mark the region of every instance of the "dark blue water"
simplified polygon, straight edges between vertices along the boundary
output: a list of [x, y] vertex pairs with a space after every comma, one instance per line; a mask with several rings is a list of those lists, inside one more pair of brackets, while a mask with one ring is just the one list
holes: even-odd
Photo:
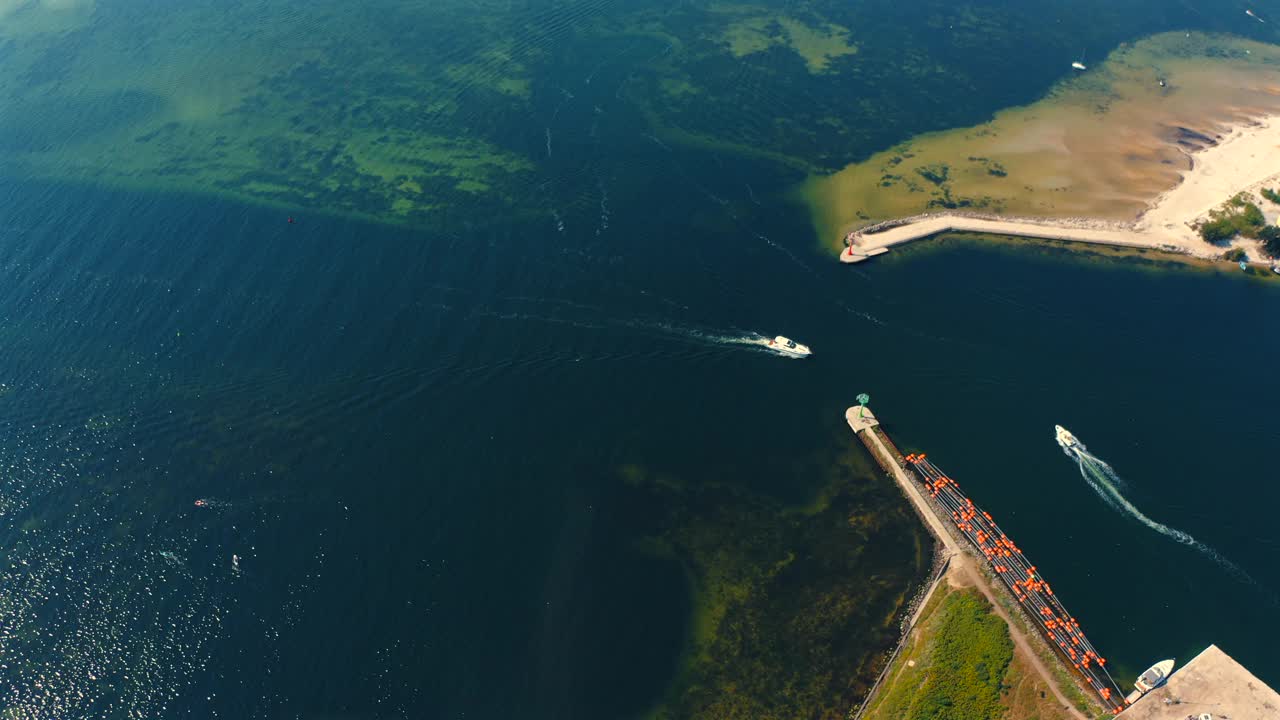
[[[622, 464], [671, 468], [692, 481], [706, 474], [799, 501], [814, 488], [800, 476], [779, 485], [776, 470], [829, 447], [843, 398], [826, 390], [837, 359], [799, 364], [716, 339], [784, 326], [804, 338], [819, 334], [822, 308], [844, 291], [835, 267], [817, 276], [762, 239], [742, 247], [728, 218], [717, 244], [667, 241], [656, 226], [649, 241], [581, 252], [564, 246], [513, 248], [518, 236], [454, 240], [309, 215], [290, 225], [280, 212], [178, 196], [102, 192], [71, 185], [8, 184], [4, 188], [8, 219], [3, 258], [7, 369], [3, 401], [14, 518], [37, 518], [35, 527], [6, 527], [12, 553], [7, 600], [32, 603], [10, 623], [31, 636], [18, 648], [25, 678], [53, 665], [76, 675], [66, 688], [113, 697], [141, 712], [161, 712], [166, 698], [192, 713], [243, 715], [378, 713], [497, 715], [521, 705], [547, 717], [619, 715], [645, 708], [669, 681], [683, 643], [689, 599], [679, 566], [640, 555], [629, 507], [616, 507]], [[82, 636], [84, 659], [61, 659], [35, 628]], [[138, 664], [167, 668], [143, 679], [119, 680]], [[726, 278], [743, 270], [754, 276], [758, 296]], [[790, 406], [806, 422], [759, 422]], [[812, 296], [803, 284], [824, 274], [829, 296]], [[134, 606], [143, 597], [132, 622], [117, 623], [112, 608]], [[53, 609], [67, 595], [85, 599], [89, 607]], [[876, 327], [834, 305], [841, 322]], [[26, 690], [31, 706], [54, 701], [45, 692]], [[620, 214], [619, 222], [644, 227], [646, 216]]]
[[[1263, 627], [1280, 588], [1268, 509], [1277, 498], [1264, 470], [1273, 451], [1264, 384], [1249, 378], [1278, 348], [1259, 327], [1280, 301], [1275, 287], [1235, 277], [960, 244], [925, 246], [852, 273], [796, 246], [789, 253], [726, 231], [717, 241], [623, 246], [589, 260], [554, 247], [513, 253], [317, 216], [288, 225], [278, 212], [195, 199], [30, 183], [3, 187], [9, 219], [4, 244], [6, 500], [23, 525], [6, 527], [6, 602], [24, 677], [45, 666], [73, 675], [65, 687], [136, 701], [143, 712], [238, 715], [500, 715], [521, 706], [543, 716], [622, 716], [643, 709], [671, 678], [689, 601], [679, 569], [636, 552], [628, 533], [644, 523], [620, 505], [619, 466], [634, 462], [799, 500], [813, 488], [784, 470], [793, 458], [838, 453], [842, 409], [858, 391], [868, 391], [898, 442], [926, 450], [1001, 522], [1039, 566], [1123, 676], [1156, 655], [1186, 656], [1213, 641], [1267, 679], [1275, 674]], [[1131, 483], [1130, 499], [1156, 520], [1190, 532], [1245, 569], [1258, 585], [1243, 584], [1209, 560], [1108, 509], [1051, 441], [1054, 422], [1069, 426]], [[709, 338], [781, 327], [818, 348], [813, 360], [798, 363]], [[51, 644], [35, 628], [69, 636]], [[54, 699], [28, 689], [34, 704]]]
[[[367, 13], [345, 41], [346, 17], [278, 12], [256, 24], [226, 21], [235, 4], [205, 3], [190, 22], [236, 34], [238, 46], [300, 66], [271, 77], [226, 141], [147, 117], [181, 103], [85, 88], [99, 52], [162, 68], [201, 37], [140, 4], [123, 4], [55, 37], [22, 33], [0, 47], [30, 65], [1, 79], [26, 105], [0, 116], [8, 160], [0, 185], [0, 668], [5, 705], [28, 717], [636, 717], [653, 708], [679, 673], [697, 597], [680, 562], [644, 551], [656, 517], [683, 509], [638, 496], [623, 480], [634, 467], [693, 487], [733, 486], [779, 508], [811, 502], [853, 444], [841, 413], [863, 391], [902, 448], [925, 450], [1001, 523], [1040, 568], [1124, 681], [1158, 657], [1186, 657], [1214, 641], [1273, 685], [1280, 677], [1267, 628], [1280, 588], [1268, 463], [1280, 448], [1270, 420], [1267, 369], [1280, 348], [1264, 327], [1280, 308], [1276, 285], [1230, 275], [957, 242], [912, 247], [857, 270], [833, 263], [788, 195], [799, 170], [743, 149], [772, 150], [816, 166], [837, 165], [918, 131], [970, 120], [1043, 91], [1059, 72], [1026, 33], [1075, 49], [1077, 28], [1049, 31], [1035, 9], [986, 8], [1007, 21], [974, 51], [935, 23], [944, 7], [904, 19], [900, 8], [858, 8], [889, 31], [860, 38], [869, 64], [835, 78], [808, 76], [797, 56], [775, 50], [749, 60], [709, 59], [701, 9], [655, 7], [621, 40], [594, 22], [650, 9], [586, 4], [455, 13], [423, 25], [420, 8]], [[459, 130], [537, 163], [536, 169], [485, 177], [488, 194], [456, 189], [471, 174], [418, 177], [428, 194], [408, 220], [393, 214], [386, 186], [352, 170], [337, 145], [359, 146], [365, 122], [428, 134]], [[1190, 533], [1247, 572], [1252, 583], [1104, 505], [1052, 441], [1052, 424], [1065, 424], [1129, 482], [1129, 499], [1152, 518]], [[488, 85], [511, 69], [492, 56], [433, 95], [380, 73], [475, 59], [468, 49], [493, 15], [522, 28], [511, 53], [534, 68], [530, 99], [517, 104]], [[1101, 45], [1196, 18], [1199, 6], [1132, 3], [1092, 38]], [[899, 82], [914, 59], [873, 51], [877, 42], [950, 57], [957, 76], [911, 94]], [[334, 104], [362, 91], [454, 104], [392, 119]], [[838, 128], [805, 136], [776, 118], [803, 125], [837, 109], [836, 81], [853, 97], [876, 97]], [[783, 332], [815, 347], [813, 359], [789, 362], [741, 342]], [[691, 71], [702, 95], [679, 103], [653, 93], [658, 81]], [[890, 483], [861, 471], [868, 511], [899, 501]], [[1004, 85], [983, 69], [1020, 52], [1030, 60]], [[653, 113], [699, 138], [682, 145], [648, 120]], [[243, 141], [261, 168], [226, 176]], [[153, 140], [111, 134], [139, 116]], [[308, 129], [254, 124], [283, 118], [274, 97]], [[920, 574], [907, 567], [889, 583], [907, 592]], [[349, 77], [324, 75], [362, 59], [372, 65]], [[335, 134], [319, 161], [306, 143]], [[862, 656], [883, 650], [882, 638], [847, 651]], [[287, 193], [258, 192], [268, 182], [297, 182]], [[163, 167], [128, 165], [156, 151]]]

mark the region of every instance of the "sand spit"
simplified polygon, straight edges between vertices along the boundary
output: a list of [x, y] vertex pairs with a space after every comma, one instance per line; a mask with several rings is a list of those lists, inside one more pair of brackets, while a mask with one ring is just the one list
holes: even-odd
[[[957, 230], [994, 231], [979, 219], [1023, 228], [1030, 236], [1113, 243], [1124, 232], [1127, 245], [1171, 248], [1200, 256], [1220, 255], [1224, 249], [1201, 244], [1189, 225], [1236, 192], [1267, 184], [1280, 167], [1280, 47], [1222, 35], [1167, 33], [1122, 46], [1095, 67], [1064, 80], [1039, 102], [998, 112], [986, 123], [918, 136], [829, 175], [814, 175], [799, 188], [799, 196], [809, 205], [815, 233], [835, 250], [853, 229], [870, 249], [889, 246], [911, 232], [904, 229], [871, 241], [876, 224], [934, 221]], [[1264, 204], [1270, 218], [1280, 208]], [[1256, 248], [1249, 242], [1244, 248], [1256, 256]]]
[[[1239, 192], [1251, 193], [1257, 201], [1260, 188], [1280, 185], [1280, 114], [1235, 129], [1211, 144], [1207, 141], [1189, 157], [1191, 167], [1175, 187], [1162, 194], [1132, 223], [1102, 219], [1013, 217], [990, 214], [953, 212], [923, 214], [879, 223], [848, 234], [841, 258], [843, 262], [858, 262], [892, 246], [949, 231], [985, 233], [1102, 244], [1176, 252], [1203, 258], [1218, 258], [1226, 248], [1204, 242], [1194, 228], [1212, 210]], [[1237, 239], [1232, 245], [1244, 249], [1253, 261], [1264, 260], [1255, 241]]]

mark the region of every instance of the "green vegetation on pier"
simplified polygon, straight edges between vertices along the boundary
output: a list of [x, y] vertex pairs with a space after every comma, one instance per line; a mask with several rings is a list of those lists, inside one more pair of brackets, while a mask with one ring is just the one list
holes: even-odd
[[1014, 647], [1005, 623], [991, 612], [990, 605], [975, 590], [948, 591], [940, 600], [921, 630], [927, 635], [912, 660], [914, 666], [898, 668], [897, 681], [886, 686], [883, 696], [867, 717], [906, 720], [945, 718], [949, 720], [990, 720], [1003, 717], [1007, 711], [1001, 700], [1007, 671], [1013, 658]]

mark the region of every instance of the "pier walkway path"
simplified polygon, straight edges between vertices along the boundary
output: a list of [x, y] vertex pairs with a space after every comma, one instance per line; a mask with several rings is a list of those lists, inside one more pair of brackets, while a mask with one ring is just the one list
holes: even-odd
[[956, 214], [938, 214], [907, 218], [884, 230], [852, 232], [847, 237], [848, 247], [839, 254], [842, 263], [856, 263], [887, 252], [890, 247], [947, 232], [971, 232], [1090, 243], [1139, 248], [1192, 252], [1197, 249], [1185, 246], [1185, 242], [1172, 233], [1162, 233], [1152, 229], [1091, 227], [1066, 221], [1062, 223], [1046, 222], [1012, 218], [1008, 219], [987, 218]]

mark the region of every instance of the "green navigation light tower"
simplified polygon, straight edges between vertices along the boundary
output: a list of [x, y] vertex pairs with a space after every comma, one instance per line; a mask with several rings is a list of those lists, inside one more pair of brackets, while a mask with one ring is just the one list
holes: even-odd
[[870, 398], [867, 394], [863, 393], [857, 396], [857, 400], [860, 406], [858, 418], [864, 417], [864, 412], [866, 404], [868, 403]]

